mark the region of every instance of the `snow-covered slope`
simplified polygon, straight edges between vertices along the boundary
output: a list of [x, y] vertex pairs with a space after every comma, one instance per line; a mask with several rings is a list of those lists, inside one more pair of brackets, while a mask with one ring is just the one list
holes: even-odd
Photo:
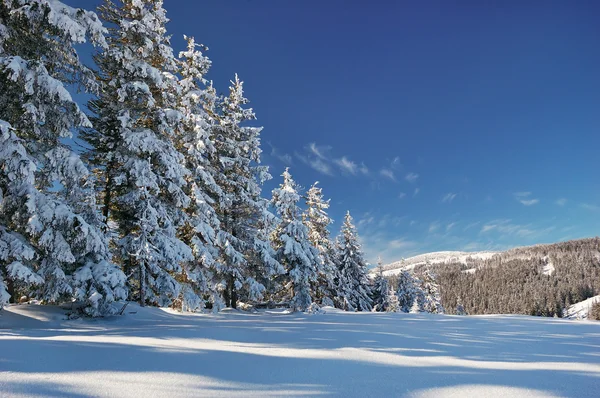
[[467, 259], [488, 259], [493, 257], [498, 252], [471, 252], [449, 251], [442, 251], [423, 254], [394, 262], [384, 266], [384, 275], [388, 276], [398, 274], [402, 270], [411, 270], [418, 266], [428, 264], [440, 264], [452, 262], [457, 262], [467, 264]]
[[600, 303], [600, 295], [597, 295], [586, 300], [573, 304], [569, 308], [565, 310], [564, 317], [570, 319], [577, 319], [581, 320], [584, 319], [588, 319], [588, 315], [591, 308], [594, 303]]
[[65, 321], [57, 308], [28, 305], [10, 306], [0, 313], [0, 396], [145, 397], [224, 396], [229, 397], [311, 395], [358, 397], [370, 396], [419, 397], [507, 396], [548, 397], [554, 396], [597, 397], [600, 377], [600, 322], [579, 322], [550, 318], [519, 316], [473, 316], [465, 317], [421, 314], [347, 313], [331, 310], [315, 315], [268, 312], [249, 314], [236, 311], [215, 315], [183, 315], [154, 308], [142, 308], [130, 303], [123, 316], [106, 319]]

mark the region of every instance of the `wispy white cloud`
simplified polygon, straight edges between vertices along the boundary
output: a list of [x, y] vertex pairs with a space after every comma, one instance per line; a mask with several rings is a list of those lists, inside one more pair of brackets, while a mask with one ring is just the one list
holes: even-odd
[[539, 200], [537, 199], [523, 199], [519, 200], [519, 202], [526, 206], [531, 206], [539, 203]]
[[356, 175], [360, 173], [365, 175], [368, 174], [368, 169], [363, 163], [360, 165], [352, 161], [345, 156], [338, 159], [334, 159], [334, 163], [338, 165], [342, 172], [349, 174]]
[[451, 202], [456, 198], [457, 194], [455, 193], [448, 193], [442, 198], [442, 202], [446, 203], [450, 203]]
[[369, 175], [369, 170], [363, 161], [359, 163], [352, 160], [347, 156], [343, 156], [339, 158], [334, 158], [331, 154], [333, 147], [326, 145], [319, 145], [315, 142], [311, 142], [300, 152], [294, 152], [295, 157], [318, 172], [331, 176], [336, 175], [337, 168], [343, 175]]
[[392, 169], [396, 169], [401, 167], [403, 165], [401, 165], [399, 156], [396, 156], [392, 161], [390, 164], [390, 166]]
[[481, 224], [481, 221], [477, 221], [467, 224], [463, 229], [463, 231], [466, 231], [477, 226]]
[[351, 161], [347, 157], [343, 156], [343, 157], [339, 159], [335, 159], [334, 161], [340, 168], [343, 172], [348, 173], [355, 175], [358, 171], [358, 167], [355, 162]]
[[381, 175], [390, 179], [393, 181], [396, 181], [396, 179], [393, 171], [389, 169], [385, 168], [384, 168], [380, 170], [380, 173]]
[[398, 196], [399, 199], [402, 199], [406, 197], [407, 196], [406, 193], [402, 192], [400, 192]]
[[494, 232], [500, 234], [500, 238], [511, 236], [516, 236], [522, 238], [528, 238], [544, 236], [556, 229], [556, 226], [550, 226], [543, 228], [536, 227], [531, 224], [524, 225], [512, 223], [510, 219], [503, 219], [499, 220], [494, 220], [482, 226], [480, 233], [483, 234]]
[[373, 233], [365, 232], [361, 234], [361, 241], [366, 258], [373, 264], [380, 255], [385, 264], [402, 258], [409, 257], [416, 254], [416, 250], [418, 247], [418, 243], [403, 237], [391, 237], [384, 233], [378, 231]]
[[359, 172], [365, 175], [367, 175], [369, 174], [369, 170], [365, 164], [361, 162], [361, 163], [358, 167]]
[[592, 211], [600, 211], [600, 206], [595, 205], [587, 203], [581, 203], [580, 206], [581, 208]]
[[412, 241], [402, 238], [398, 239], [394, 239], [388, 242], [388, 244], [391, 249], [404, 249], [411, 248], [415, 247], [416, 243]]
[[452, 222], [446, 225], [446, 232], [449, 232], [452, 228], [458, 224], [457, 222]]
[[560, 206], [562, 206], [566, 205], [567, 201], [567, 199], [565, 198], [559, 198], [555, 203]]
[[304, 163], [320, 173], [331, 176], [335, 175], [334, 174], [332, 167], [327, 163], [323, 160], [317, 157], [311, 157], [305, 156], [295, 151], [295, 156]]
[[411, 172], [405, 175], [405, 180], [411, 183], [412, 183], [416, 182], [419, 177], [419, 175], [415, 173]]
[[528, 191], [523, 191], [525, 192], [516, 192], [515, 191], [514, 196], [518, 198], [523, 198], [531, 196], [532, 193]]
[[493, 224], [488, 224], [483, 226], [480, 232], [483, 233], [485, 233], [493, 230], [496, 229], [497, 225]]
[[357, 227], [364, 227], [364, 226], [372, 224], [375, 220], [375, 218], [371, 215], [368, 212], [364, 217], [359, 220], [357, 224]]
[[516, 192], [514, 193], [515, 199], [525, 206], [531, 206], [539, 203], [539, 199], [534, 198], [530, 198], [532, 194], [531, 192], [527, 191], [523, 192]]
[[415, 188], [413, 195], [413, 197], [417, 196], [420, 192], [420, 188]]
[[274, 146], [269, 142], [266, 143], [271, 147], [271, 150], [270, 155], [275, 158], [279, 159], [286, 166], [292, 166], [293, 164], [293, 159], [291, 155], [286, 153], [281, 153], [278, 148]]
[[440, 223], [437, 221], [431, 223], [428, 230], [430, 234], [431, 233], [436, 232], [440, 227]]
[[309, 144], [307, 148], [309, 152], [310, 152], [317, 157], [321, 159], [327, 159], [327, 153], [331, 150], [332, 146], [325, 146], [327, 145], [320, 146], [313, 142]]

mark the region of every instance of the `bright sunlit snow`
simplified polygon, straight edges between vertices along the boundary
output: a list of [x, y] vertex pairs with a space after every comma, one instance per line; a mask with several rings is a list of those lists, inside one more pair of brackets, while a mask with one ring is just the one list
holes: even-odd
[[587, 319], [592, 306], [595, 303], [600, 303], [600, 295], [595, 296], [580, 302], [573, 304], [566, 309], [564, 316], [565, 318], [582, 320], [580, 319]]
[[183, 315], [155, 308], [142, 308], [130, 303], [122, 317], [64, 321], [64, 311], [57, 307], [30, 305], [12, 305], [0, 314], [0, 390], [4, 396], [166, 396], [240, 396], [295, 395], [459, 397], [467, 396], [552, 396], [597, 397], [600, 384], [600, 323], [513, 315], [468, 317], [422, 314], [376, 313], [346, 313], [328, 307], [325, 314], [286, 314], [269, 311], [253, 314], [230, 310], [217, 315]]

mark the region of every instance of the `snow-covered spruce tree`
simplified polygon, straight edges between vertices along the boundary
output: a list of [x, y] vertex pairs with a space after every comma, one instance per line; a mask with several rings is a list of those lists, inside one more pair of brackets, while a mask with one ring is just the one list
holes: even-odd
[[289, 281], [289, 289], [292, 297], [290, 305], [293, 310], [304, 311], [308, 309], [312, 302], [311, 293], [311, 286], [317, 281], [317, 271], [321, 266], [321, 260], [318, 249], [314, 247], [309, 238], [308, 228], [302, 223], [301, 214], [298, 205], [300, 199], [297, 186], [287, 168], [282, 175], [284, 180], [280, 187], [273, 190], [273, 196], [272, 203], [275, 208], [280, 219], [280, 223], [273, 234], [273, 244], [276, 251], [276, 259], [285, 267]]
[[401, 312], [398, 297], [395, 290], [394, 290], [392, 286], [389, 286], [388, 293], [387, 292], [388, 298], [388, 305], [386, 311], [389, 312]]
[[389, 284], [387, 278], [383, 274], [383, 266], [381, 258], [379, 256], [378, 261], [377, 273], [373, 281], [372, 297], [373, 301], [373, 311], [381, 312], [385, 312], [388, 310], [389, 302]]
[[59, 1], [35, 0], [8, 0], [0, 2], [0, 307], [11, 297], [21, 293], [34, 296], [46, 302], [53, 302], [70, 297], [84, 301], [89, 315], [101, 315], [111, 311], [110, 302], [125, 297], [124, 274], [110, 261], [106, 238], [98, 227], [99, 220], [93, 196], [93, 178], [76, 153], [65, 143], [74, 128], [91, 125], [89, 120], [73, 100], [64, 85], [76, 85], [91, 92], [97, 89], [92, 72], [79, 61], [74, 45], [90, 39], [94, 45], [105, 46], [104, 30], [95, 13], [66, 6]]
[[180, 76], [179, 85], [180, 89], [177, 106], [182, 115], [176, 138], [178, 149], [184, 156], [186, 167], [190, 172], [186, 179], [187, 183], [184, 190], [191, 200], [190, 204], [186, 210], [187, 219], [180, 229], [180, 237], [193, 251], [194, 259], [182, 263], [183, 273], [177, 278], [182, 284], [182, 290], [179, 301], [182, 310], [196, 311], [204, 307], [203, 296], [210, 296], [214, 310], [222, 307], [211, 270], [215, 269], [219, 251], [215, 244], [216, 236], [220, 224], [215, 209], [215, 204], [222, 196], [222, 191], [213, 178], [218, 172], [211, 161], [216, 155], [216, 150], [210, 138], [211, 130], [215, 122], [214, 115], [214, 104], [216, 100], [212, 86], [208, 86], [205, 77], [212, 62], [200, 51], [206, 47], [197, 45], [193, 37], [184, 37], [187, 41], [187, 49], [179, 54], [178, 66]]
[[341, 231], [340, 237], [337, 239], [338, 247], [337, 259], [340, 275], [340, 280], [339, 284], [340, 294], [342, 296], [345, 310], [352, 311], [370, 311], [372, 308], [370, 280], [367, 274], [367, 266], [364, 260], [356, 229], [353, 223], [349, 212], [347, 212]]
[[410, 308], [409, 312], [414, 314], [415, 313], [419, 313], [423, 311], [421, 303], [421, 300], [417, 299], [415, 299], [412, 304]]
[[93, 127], [82, 135], [92, 148], [87, 155], [98, 176], [104, 215], [108, 226], [112, 229], [115, 257], [129, 276], [130, 296], [142, 304], [169, 305], [181, 294], [181, 285], [176, 279], [182, 272], [181, 263], [193, 259], [191, 249], [176, 236], [177, 229], [186, 218], [184, 210], [191, 202], [184, 190], [190, 172], [185, 168], [183, 155], [175, 148], [175, 134], [182, 117], [177, 107], [179, 85], [173, 73], [177, 67], [165, 28], [167, 20], [161, 0], [124, 0], [117, 5], [107, 0], [98, 10], [109, 30], [106, 48], [95, 57], [99, 70], [97, 78], [101, 85], [100, 95], [88, 104], [95, 115], [92, 119]]
[[427, 269], [423, 276], [422, 288], [421, 288], [424, 295], [423, 307], [424, 311], [431, 313], [437, 313], [442, 314], [445, 312], [444, 308], [441, 303], [441, 298], [440, 294], [439, 287], [435, 280], [435, 274], [429, 269]]
[[402, 270], [398, 276], [398, 285], [396, 293], [398, 297], [399, 305], [401, 311], [406, 313], [410, 312], [414, 302], [418, 299], [418, 292], [419, 288], [416, 279], [406, 270]]
[[309, 239], [313, 246], [319, 251], [320, 259], [320, 265], [317, 269], [317, 279], [311, 289], [314, 293], [316, 303], [325, 306], [334, 306], [334, 302], [337, 298], [336, 282], [339, 278], [338, 268], [335, 263], [333, 246], [328, 228], [333, 222], [326, 212], [329, 207], [329, 200], [324, 200], [321, 188], [317, 186], [318, 182], [315, 182], [312, 187], [308, 190], [305, 197], [307, 208], [302, 217], [304, 223], [308, 229]]
[[252, 109], [243, 107], [248, 102], [243, 93], [243, 83], [236, 75], [230, 87], [228, 96], [219, 100], [216, 106], [216, 123], [212, 128], [211, 137], [217, 150], [212, 162], [216, 172], [214, 178], [222, 193], [216, 204], [216, 210], [220, 225], [215, 243], [219, 250], [219, 256], [214, 269], [215, 276], [221, 281], [219, 286], [226, 306], [235, 308], [238, 298], [253, 301], [261, 299], [265, 292], [265, 281], [285, 271], [275, 259], [273, 250], [266, 238], [266, 229], [273, 216], [268, 209], [268, 201], [260, 197], [262, 184], [271, 177], [266, 166], [260, 166], [260, 133], [262, 128], [243, 126], [247, 122], [256, 119]]

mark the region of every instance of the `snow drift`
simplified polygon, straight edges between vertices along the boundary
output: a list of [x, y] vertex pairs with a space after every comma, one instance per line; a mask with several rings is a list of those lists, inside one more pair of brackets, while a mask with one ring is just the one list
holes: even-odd
[[324, 395], [347, 396], [558, 396], [597, 397], [600, 372], [600, 323], [524, 316], [478, 316], [466, 317], [423, 314], [349, 313], [325, 308], [324, 315], [284, 314], [273, 311], [251, 314], [240, 312], [212, 315], [184, 315], [155, 308], [141, 308], [131, 303], [122, 317], [65, 321], [62, 309], [32, 305], [9, 306], [0, 315], [0, 396], [215, 396]]

